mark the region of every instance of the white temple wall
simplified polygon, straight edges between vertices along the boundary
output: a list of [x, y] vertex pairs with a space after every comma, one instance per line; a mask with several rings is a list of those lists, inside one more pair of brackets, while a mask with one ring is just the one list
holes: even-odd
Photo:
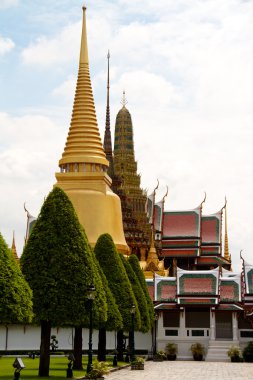
[[[40, 327], [29, 325], [25, 326], [21, 325], [8, 325], [8, 327], [0, 325], [0, 351], [11, 350], [39, 350], [40, 346]], [[51, 335], [56, 335], [56, 339], [58, 340], [58, 350], [69, 350], [73, 349], [74, 328], [64, 328], [52, 328]], [[135, 332], [135, 350], [146, 350], [150, 351], [152, 346], [152, 338], [151, 333], [144, 334], [139, 332]], [[112, 351], [115, 347], [115, 332], [107, 332], [107, 349]], [[83, 329], [83, 349], [88, 349], [88, 336], [89, 332], [88, 329]], [[93, 349], [96, 350], [98, 345], [98, 331], [94, 330], [92, 335]]]
[[[179, 323], [179, 327], [163, 327], [163, 314], [161, 313], [157, 321], [157, 350], [165, 350], [166, 345], [168, 342], [172, 342], [176, 344], [178, 349], [177, 359], [186, 360], [192, 360], [192, 354], [190, 348], [193, 343], [200, 342], [205, 348], [207, 352], [207, 350], [210, 337], [210, 328], [189, 328], [185, 326], [185, 312], [183, 308], [180, 311]], [[166, 336], [166, 330], [177, 331], [177, 336]], [[204, 336], [192, 336], [197, 331], [204, 331]]]

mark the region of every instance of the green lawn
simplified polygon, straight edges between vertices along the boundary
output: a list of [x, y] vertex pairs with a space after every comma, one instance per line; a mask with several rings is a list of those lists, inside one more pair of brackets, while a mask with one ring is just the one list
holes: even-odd
[[[67, 357], [50, 357], [50, 375], [49, 380], [61, 380], [66, 379], [66, 372], [68, 361]], [[26, 357], [22, 357], [22, 360], [25, 366], [20, 375], [20, 380], [33, 380], [38, 378], [38, 374], [39, 358], [33, 359]], [[14, 369], [12, 365], [16, 357], [0, 357], [0, 380], [13, 380], [14, 376]], [[87, 357], [83, 357], [83, 363], [84, 371], [73, 370], [74, 377], [78, 377], [85, 376], [86, 369], [87, 363]], [[109, 359], [110, 366], [112, 366], [112, 361]], [[120, 366], [127, 363], [119, 363]]]

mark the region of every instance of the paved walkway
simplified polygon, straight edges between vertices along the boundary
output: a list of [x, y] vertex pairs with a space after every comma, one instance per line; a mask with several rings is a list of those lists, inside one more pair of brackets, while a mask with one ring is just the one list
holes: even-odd
[[129, 367], [118, 371], [116, 371], [105, 377], [106, 380], [181, 380], [253, 380], [253, 363], [235, 363], [211, 362], [179, 361], [171, 362], [173, 361], [156, 362], [146, 361], [144, 370], [131, 370]]

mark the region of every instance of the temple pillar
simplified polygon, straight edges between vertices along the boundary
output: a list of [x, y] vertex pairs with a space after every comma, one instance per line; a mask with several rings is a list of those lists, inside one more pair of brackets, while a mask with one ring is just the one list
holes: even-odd
[[210, 311], [210, 340], [215, 340], [215, 313], [214, 309], [211, 308]]
[[238, 313], [234, 312], [232, 314], [232, 321], [233, 337], [233, 341], [238, 341], [238, 323], [237, 314]]
[[180, 324], [179, 333], [179, 337], [184, 338], [188, 337], [187, 336], [187, 334], [185, 324], [185, 309], [184, 307], [180, 307]]

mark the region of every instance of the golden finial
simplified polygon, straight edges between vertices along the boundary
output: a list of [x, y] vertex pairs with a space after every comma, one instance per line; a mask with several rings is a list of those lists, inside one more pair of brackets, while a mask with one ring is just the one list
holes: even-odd
[[79, 64], [88, 64], [88, 48], [87, 39], [86, 20], [86, 7], [84, 6], [82, 7], [83, 11], [83, 14], [82, 29], [81, 45], [80, 54], [80, 60]]
[[204, 192], [204, 198], [202, 202], [201, 203], [201, 209], [206, 200], [206, 192]]
[[11, 250], [14, 257], [17, 262], [19, 262], [19, 259], [17, 253], [15, 241], [15, 231], [13, 231], [13, 236]]
[[125, 90], [123, 90], [123, 97], [121, 101], [121, 103], [123, 106], [124, 108], [128, 102], [126, 99], [125, 94]]
[[162, 200], [163, 200], [164, 203], [165, 201], [166, 196], [167, 198], [168, 192], [168, 186], [166, 186], [166, 192]]
[[156, 190], [157, 190], [159, 186], [159, 180], [157, 178], [157, 185], [155, 189], [154, 190], [154, 194]]

